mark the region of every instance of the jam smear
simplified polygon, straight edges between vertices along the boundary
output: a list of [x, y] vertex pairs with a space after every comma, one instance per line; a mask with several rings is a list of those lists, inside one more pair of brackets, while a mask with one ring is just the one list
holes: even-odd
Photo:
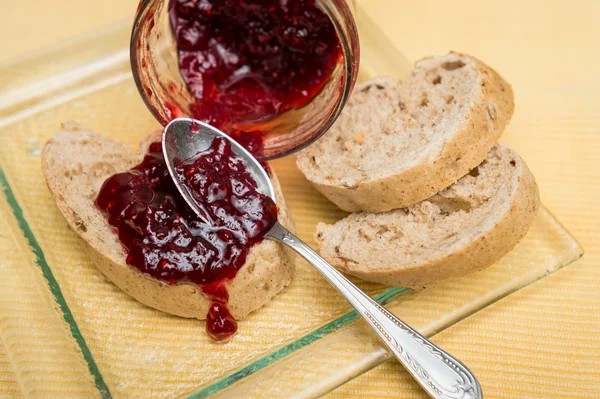
[[235, 321], [227, 309], [228, 294], [225, 285], [244, 264], [250, 247], [260, 242], [276, 221], [277, 211], [275, 204], [270, 198], [256, 191], [257, 184], [249, 172], [244, 161], [235, 155], [228, 140], [222, 137], [214, 139], [210, 147], [193, 158], [176, 164], [176, 174], [188, 186], [202, 210], [200, 217], [193, 212], [178, 191], [169, 173], [163, 155], [161, 142], [153, 143], [143, 161], [129, 171], [113, 175], [104, 182], [96, 200], [96, 205], [107, 215], [109, 223], [117, 229], [119, 238], [127, 253], [126, 262], [140, 271], [169, 284], [187, 282], [199, 285], [212, 302], [207, 319], [207, 331], [214, 340], [225, 340], [237, 330]]
[[341, 45], [333, 24], [316, 0], [173, 0], [170, 5], [170, 19], [178, 49], [180, 71], [189, 91], [196, 99], [191, 110], [194, 118], [204, 121], [227, 132], [237, 131], [238, 135], [247, 132], [249, 124], [259, 124], [289, 110], [301, 108], [314, 98], [329, 79], [341, 59]]

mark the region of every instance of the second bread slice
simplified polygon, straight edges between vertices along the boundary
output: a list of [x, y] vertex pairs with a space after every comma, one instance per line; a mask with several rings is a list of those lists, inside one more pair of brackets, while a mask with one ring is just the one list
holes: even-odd
[[481, 162], [497, 141], [511, 117], [514, 109], [512, 88], [494, 70], [482, 62], [468, 55], [451, 53], [445, 56], [424, 59], [418, 62], [410, 76], [401, 83], [389, 78], [377, 78], [356, 88], [348, 104], [330, 131], [297, 156], [297, 166], [313, 185], [329, 199], [345, 211], [381, 212], [410, 205], [427, 198], [458, 180]]
[[524, 161], [511, 149], [498, 144], [491, 151], [485, 161], [455, 184], [426, 200], [405, 208], [383, 213], [355, 213], [333, 225], [318, 224], [315, 238], [321, 254], [337, 268], [365, 279], [396, 286], [420, 288], [443, 279], [465, 275], [492, 265], [512, 249], [528, 230], [533, 221], [539, 205], [539, 194], [534, 178]]

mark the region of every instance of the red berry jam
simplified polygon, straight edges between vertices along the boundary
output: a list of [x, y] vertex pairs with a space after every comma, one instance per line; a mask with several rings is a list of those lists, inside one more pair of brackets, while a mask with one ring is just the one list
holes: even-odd
[[224, 341], [231, 337], [237, 330], [237, 323], [225, 305], [218, 302], [212, 302], [207, 315], [206, 330], [208, 335], [215, 341]]
[[224, 340], [236, 331], [236, 323], [226, 307], [228, 299], [226, 282], [234, 277], [245, 262], [249, 249], [261, 240], [277, 220], [276, 206], [270, 198], [257, 192], [257, 184], [249, 172], [245, 163], [233, 153], [229, 141], [224, 138], [216, 138], [209, 148], [186, 162], [180, 162], [176, 168], [178, 176], [189, 188], [203, 210], [200, 218], [189, 207], [178, 191], [169, 173], [163, 156], [161, 143], [152, 144], [142, 163], [128, 171], [114, 175], [105, 181], [96, 200], [97, 206], [107, 215], [109, 223], [117, 229], [118, 235], [127, 253], [126, 262], [144, 273], [169, 284], [187, 282], [199, 285], [212, 302], [207, 319], [207, 331], [214, 340]]
[[173, 0], [170, 6], [170, 18], [179, 52], [179, 65], [181, 73], [189, 91], [197, 100], [192, 107], [193, 117], [211, 124], [227, 132], [239, 129], [246, 133], [248, 124], [264, 122], [285, 111], [301, 108], [314, 98], [329, 79], [341, 59], [341, 45], [333, 24], [316, 0]]

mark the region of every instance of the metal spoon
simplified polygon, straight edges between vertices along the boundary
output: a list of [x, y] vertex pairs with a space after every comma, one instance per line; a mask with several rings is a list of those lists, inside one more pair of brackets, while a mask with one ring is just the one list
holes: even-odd
[[[475, 399], [483, 397], [479, 382], [470, 370], [463, 364], [428, 340], [369, 297], [333, 267], [306, 244], [277, 222], [265, 236], [289, 246], [316, 268], [350, 303], [359, 313], [404, 366], [431, 397], [448, 399], [452, 398]], [[187, 160], [209, 147], [215, 137], [220, 136], [230, 140], [233, 152], [244, 161], [258, 185], [257, 190], [275, 200], [274, 190], [268, 175], [257, 160], [239, 144], [217, 129], [207, 124], [187, 118], [178, 118], [169, 123], [164, 129], [162, 141], [164, 154], [169, 171], [178, 189], [187, 203], [198, 214], [202, 213], [187, 187], [180, 182], [175, 172], [174, 159]]]

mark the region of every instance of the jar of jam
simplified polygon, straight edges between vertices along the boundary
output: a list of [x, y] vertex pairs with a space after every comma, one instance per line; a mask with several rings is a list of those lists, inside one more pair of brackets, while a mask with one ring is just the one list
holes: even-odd
[[325, 133], [339, 115], [351, 92], [358, 74], [359, 54], [358, 34], [350, 7], [345, 0], [142, 0], [137, 11], [131, 41], [131, 64], [135, 81], [143, 99], [154, 116], [164, 125], [174, 118], [182, 116], [192, 117], [209, 123], [233, 137], [263, 161], [284, 156], [307, 146]]

